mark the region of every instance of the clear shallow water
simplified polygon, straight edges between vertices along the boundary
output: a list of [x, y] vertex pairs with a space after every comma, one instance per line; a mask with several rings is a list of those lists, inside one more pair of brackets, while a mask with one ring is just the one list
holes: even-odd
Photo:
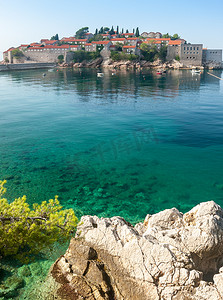
[[[74, 208], [79, 217], [83, 214], [96, 214], [100, 216], [110, 216], [119, 215], [134, 223], [143, 220], [147, 213], [151, 214], [170, 207], [176, 207], [183, 212], [187, 211], [196, 204], [203, 201], [213, 200], [223, 206], [223, 83], [205, 73], [200, 76], [192, 74], [188, 71], [170, 71], [162, 77], [148, 71], [138, 72], [121, 72], [114, 76], [107, 72], [103, 78], [97, 78], [96, 71], [88, 70], [73, 71], [69, 70], [52, 71], [37, 70], [0, 73], [0, 179], [7, 179], [7, 198], [12, 200], [25, 194], [30, 204], [47, 200], [57, 194], [64, 207]], [[66, 244], [63, 249], [56, 246], [54, 252], [46, 251], [45, 259], [23, 266], [9, 260], [3, 262], [4, 271], [0, 278], [0, 284], [7, 285], [7, 279], [14, 281], [22, 277], [23, 283], [11, 299], [30, 299], [30, 291], [36, 288], [47, 273], [50, 266], [66, 249]], [[221, 71], [214, 71], [215, 75], [222, 76]]]
[[[95, 70], [62, 70], [50, 72], [43, 70], [0, 73], [0, 179], [7, 179], [7, 198], [12, 200], [16, 197], [26, 194], [29, 203], [39, 202], [54, 197], [57, 193], [62, 204], [75, 210], [79, 216], [83, 214], [96, 214], [100, 216], [109, 216], [120, 215], [133, 223], [143, 219], [147, 213], [154, 213], [167, 208], [176, 207], [183, 213], [199, 202], [213, 200], [223, 206], [223, 83], [205, 73], [201, 75], [192, 75], [190, 71], [169, 71], [164, 77], [148, 71], [138, 72], [121, 72], [114, 76], [107, 72], [103, 78], [97, 78]], [[221, 78], [221, 71], [213, 72]]]

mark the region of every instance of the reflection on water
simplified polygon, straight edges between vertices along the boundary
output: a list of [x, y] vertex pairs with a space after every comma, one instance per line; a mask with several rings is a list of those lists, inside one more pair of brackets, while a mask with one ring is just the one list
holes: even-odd
[[[146, 213], [153, 213], [162, 209], [175, 206], [184, 211], [199, 202], [213, 199], [221, 204], [223, 199], [221, 187], [223, 182], [222, 169], [223, 122], [222, 83], [205, 72], [201, 75], [193, 74], [189, 71], [169, 71], [163, 76], [147, 70], [133, 72], [127, 71], [118, 71], [114, 77], [110, 70], [104, 70], [104, 78], [97, 78], [97, 70], [80, 69], [76, 70], [68, 69], [59, 70], [55, 69], [48, 71], [44, 78], [42, 70], [0, 73], [0, 140], [0, 178], [8, 179], [8, 198], [27, 194], [29, 203], [38, 202], [53, 197], [56, 193], [64, 206], [74, 208], [78, 214], [95, 214], [103, 216], [121, 215], [134, 222], [144, 218]], [[221, 77], [221, 71], [213, 71], [217, 76]]]

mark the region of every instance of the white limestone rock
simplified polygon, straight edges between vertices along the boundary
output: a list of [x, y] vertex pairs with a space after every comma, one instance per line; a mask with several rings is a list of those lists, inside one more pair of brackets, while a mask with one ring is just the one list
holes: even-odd
[[[55, 263], [50, 276], [62, 285], [57, 294], [64, 299], [77, 299], [74, 297], [82, 297], [82, 299], [94, 299], [153, 300], [164, 299], [168, 300], [187, 299], [200, 299], [219, 300], [223, 298], [223, 210], [215, 203], [211, 201], [198, 205], [184, 215], [174, 208], [165, 210], [155, 215], [147, 215], [144, 222], [133, 226], [120, 217], [106, 218], [99, 218], [95, 216], [83, 216], [79, 224], [75, 238], [71, 240], [70, 246], [64, 256]], [[68, 292], [61, 296], [61, 290]]]

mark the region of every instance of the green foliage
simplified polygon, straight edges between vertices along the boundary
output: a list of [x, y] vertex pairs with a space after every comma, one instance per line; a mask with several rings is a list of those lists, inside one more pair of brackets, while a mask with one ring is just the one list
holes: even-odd
[[76, 32], [75, 37], [75, 38], [79, 39], [83, 39], [85, 36], [85, 34], [89, 32], [89, 27], [84, 27], [80, 29]]
[[116, 34], [115, 33], [113, 26], [112, 26], [111, 30], [109, 32], [110, 35]]
[[74, 59], [73, 59], [75, 63], [78, 62], [89, 61], [97, 58], [100, 57], [100, 53], [98, 52], [88, 52], [84, 51], [80, 50], [82, 51], [77, 51], [73, 52]]
[[138, 60], [139, 57], [137, 55], [129, 54], [125, 53], [112, 50], [111, 53], [111, 59], [114, 61], [119, 61], [123, 60], [125, 61], [127, 60], [134, 61]]
[[176, 33], [172, 36], [168, 33], [164, 34], [161, 36], [164, 38], [171, 38], [171, 40], [181, 39], [180, 38], [180, 36]]
[[58, 62], [61, 63], [64, 61], [64, 56], [63, 55], [59, 55], [58, 58]]
[[52, 36], [50, 40], [59, 40], [59, 37], [57, 33], [56, 35]]
[[102, 41], [103, 39], [102, 35], [100, 34], [96, 34], [98, 35], [95, 35], [89, 40], [90, 42], [95, 41]]
[[13, 57], [18, 58], [20, 58], [24, 56], [23, 52], [22, 51], [18, 49], [15, 49], [11, 51]]
[[108, 27], [104, 27], [103, 29], [103, 33], [105, 33], [105, 34], [109, 32], [110, 28]]
[[178, 55], [176, 55], [175, 60], [180, 61], [180, 56]]
[[139, 28], [137, 26], [135, 36], [138, 37], [139, 37], [140, 33], [139, 35]]
[[144, 60], [146, 60], [152, 62], [157, 59], [160, 59], [163, 63], [166, 59], [167, 51], [167, 46], [165, 45], [161, 45], [161, 46], [159, 49], [155, 44], [151, 43], [149, 44], [145, 43], [142, 43], [140, 47], [142, 56], [143, 56]]
[[44, 201], [40, 204], [33, 204], [33, 208], [31, 209], [26, 201], [26, 196], [20, 197], [9, 203], [6, 198], [1, 198], [6, 191], [4, 185], [7, 181], [0, 181], [0, 255], [4, 256], [11, 255], [16, 255], [16, 257], [24, 260], [25, 257], [30, 254], [37, 254], [43, 249], [53, 244], [57, 241], [62, 242], [68, 240], [75, 229], [78, 221], [72, 209], [63, 210], [58, 200], [58, 196], [48, 201]]
[[9, 63], [9, 60], [6, 56], [4, 60], [6, 62], [4, 63]]
[[163, 38], [171, 38], [171, 34], [170, 36], [169, 33], [165, 33], [167, 34], [163, 34], [162, 37]]
[[117, 26], [116, 33], [118, 36], [119, 34], [119, 26]]
[[174, 34], [171, 38], [173, 40], [180, 39], [180, 36], [178, 34]]

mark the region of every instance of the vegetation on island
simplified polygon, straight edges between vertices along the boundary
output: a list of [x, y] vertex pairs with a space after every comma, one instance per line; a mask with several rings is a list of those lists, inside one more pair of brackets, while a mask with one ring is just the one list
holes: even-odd
[[81, 50], [79, 51], [77, 51], [73, 52], [73, 61], [76, 63], [80, 63], [80, 62], [93, 60], [98, 58], [101, 57], [101, 56], [99, 51], [93, 52], [88, 52]]
[[20, 197], [11, 202], [2, 197], [6, 190], [5, 186], [6, 181], [0, 181], [0, 256], [14, 255], [18, 258], [23, 260], [31, 254], [37, 254], [46, 247], [53, 245], [56, 241], [61, 242], [68, 240], [75, 231], [78, 221], [77, 217], [72, 209], [67, 209], [63, 210], [58, 200], [58, 196], [48, 201], [44, 201], [40, 204], [33, 204], [32, 209], [26, 201], [26, 196]]
[[22, 51], [18, 49], [13, 49], [11, 52], [12, 56], [18, 59], [23, 57], [24, 55]]
[[165, 62], [167, 53], [167, 46], [161, 44], [160, 48], [158, 48], [155, 44], [151, 43], [150, 44], [144, 43], [142, 43], [140, 47], [141, 53], [142, 56], [144, 60], [152, 62], [157, 59], [159, 59], [163, 62]]
[[170, 38], [172, 40], [180, 39], [180, 36], [176, 33], [173, 35], [172, 36], [168, 33], [165, 34], [164, 35], [163, 33], [162, 38]]
[[52, 40], [59, 40], [59, 38], [58, 34], [57, 34], [53, 36], [49, 39]]
[[60, 55], [59, 54], [58, 59], [59, 64], [63, 63], [64, 59], [64, 55]]
[[122, 60], [126, 61], [127, 60], [132, 61], [136, 61], [140, 58], [139, 57], [138, 55], [130, 54], [125, 53], [120, 51], [116, 51], [112, 50], [111, 53], [111, 59], [114, 61], [122, 61]]

